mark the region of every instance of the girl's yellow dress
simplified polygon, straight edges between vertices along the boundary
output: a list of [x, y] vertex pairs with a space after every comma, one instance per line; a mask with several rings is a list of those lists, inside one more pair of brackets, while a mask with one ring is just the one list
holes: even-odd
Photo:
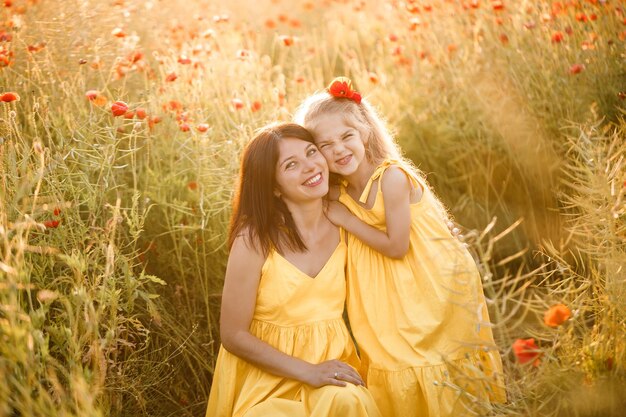
[[[344, 361], [358, 370], [360, 365], [354, 345], [342, 317], [346, 294], [345, 265], [347, 248], [342, 236], [340, 243], [317, 276], [311, 277], [301, 271], [274, 250], [270, 252], [262, 268], [254, 315], [250, 328], [251, 333], [282, 352], [312, 363], [319, 363], [333, 359]], [[380, 415], [371, 395], [366, 388], [348, 383], [347, 387], [329, 386], [314, 388], [298, 381], [270, 374], [243, 360], [220, 347], [206, 417], [305, 417], [347, 416], [352, 417], [379, 417]]]
[[[385, 161], [373, 173], [359, 200], [365, 203], [374, 182], [392, 165], [400, 167], [410, 179], [414, 187], [420, 186], [423, 191], [420, 201], [411, 205], [410, 248], [403, 259], [392, 259], [374, 250], [352, 235], [348, 235], [348, 292], [347, 303], [350, 325], [361, 353], [362, 373], [383, 417], [433, 417], [465, 415], [472, 398], [490, 402], [506, 402], [500, 355], [494, 342], [479, 273], [473, 258], [460, 241], [453, 237], [437, 209], [437, 199], [423, 181], [394, 161]], [[386, 229], [383, 195], [379, 185], [373, 207], [369, 210], [354, 201], [342, 185], [339, 201], [360, 219], [381, 230]]]

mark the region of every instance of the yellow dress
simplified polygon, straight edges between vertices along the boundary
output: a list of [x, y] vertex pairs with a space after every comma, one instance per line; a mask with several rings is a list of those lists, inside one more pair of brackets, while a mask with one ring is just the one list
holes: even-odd
[[[480, 277], [474, 259], [460, 241], [453, 237], [436, 209], [436, 198], [424, 182], [393, 161], [386, 161], [375, 170], [359, 201], [365, 202], [374, 183], [391, 164], [400, 167], [410, 179], [414, 187], [419, 185], [423, 191], [420, 201], [411, 205], [410, 250], [402, 260], [389, 258], [366, 245], [352, 234], [348, 235], [348, 260], [347, 269], [348, 285], [347, 306], [350, 325], [360, 351], [364, 378], [382, 414], [386, 417], [425, 417], [462, 416], [473, 397], [490, 402], [506, 402], [501, 359], [494, 343]], [[375, 202], [370, 210], [355, 202], [342, 185], [339, 201], [360, 219], [381, 230], [385, 230], [384, 202], [381, 187], [377, 188]]]
[[[312, 363], [320, 363], [327, 360], [336, 359], [346, 362], [358, 370], [360, 365], [356, 350], [342, 317], [346, 294], [345, 265], [347, 248], [343, 238], [325, 265], [316, 277], [311, 277], [301, 271], [274, 250], [270, 252], [262, 268], [253, 319], [250, 328], [252, 334], [284, 353]], [[330, 386], [314, 388], [298, 381], [270, 374], [243, 360], [220, 347], [206, 414], [207, 417], [325, 417], [330, 416], [381, 417], [371, 395], [366, 388], [348, 383], [346, 387]]]

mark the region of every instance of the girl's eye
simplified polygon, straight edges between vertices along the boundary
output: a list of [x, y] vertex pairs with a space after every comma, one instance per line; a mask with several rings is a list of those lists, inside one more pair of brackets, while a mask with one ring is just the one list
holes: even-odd
[[316, 148], [312, 148], [307, 152], [307, 156], [310, 156], [316, 153], [317, 151], [317, 149]]
[[346, 140], [350, 139], [353, 135], [352, 134], [348, 134], [344, 136], [343, 139]]

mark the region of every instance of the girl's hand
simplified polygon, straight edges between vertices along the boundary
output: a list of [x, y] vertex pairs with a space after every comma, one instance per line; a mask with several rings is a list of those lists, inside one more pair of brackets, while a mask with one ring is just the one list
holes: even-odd
[[366, 385], [357, 371], [349, 365], [338, 360], [329, 360], [316, 365], [312, 364], [310, 366], [306, 371], [306, 375], [303, 379], [304, 382], [316, 388], [326, 385], [346, 386], [348, 382], [357, 385]]
[[348, 221], [353, 215], [343, 204], [337, 201], [328, 201], [325, 208], [325, 214], [328, 219], [337, 226], [344, 227]]

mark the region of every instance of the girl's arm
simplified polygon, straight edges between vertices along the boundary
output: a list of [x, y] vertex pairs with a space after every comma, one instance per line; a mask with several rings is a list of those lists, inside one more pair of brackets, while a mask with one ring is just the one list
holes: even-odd
[[410, 201], [412, 186], [407, 176], [400, 168], [390, 167], [385, 171], [380, 181], [380, 186], [383, 194], [386, 224], [386, 232], [369, 225], [350, 213], [348, 209], [339, 202], [328, 202], [327, 215], [332, 222], [344, 228], [372, 248], [389, 257], [397, 259], [404, 257], [408, 251], [411, 220], [411, 214]]
[[337, 360], [326, 361], [320, 364], [312, 364], [279, 351], [250, 333], [249, 329], [254, 313], [261, 271], [265, 258], [245, 237], [239, 236], [234, 241], [228, 260], [222, 299], [220, 327], [222, 345], [228, 351], [267, 372], [272, 374], [297, 380], [316, 387], [327, 385], [345, 386], [347, 381], [360, 386], [365, 384], [360, 376], [351, 366]]

